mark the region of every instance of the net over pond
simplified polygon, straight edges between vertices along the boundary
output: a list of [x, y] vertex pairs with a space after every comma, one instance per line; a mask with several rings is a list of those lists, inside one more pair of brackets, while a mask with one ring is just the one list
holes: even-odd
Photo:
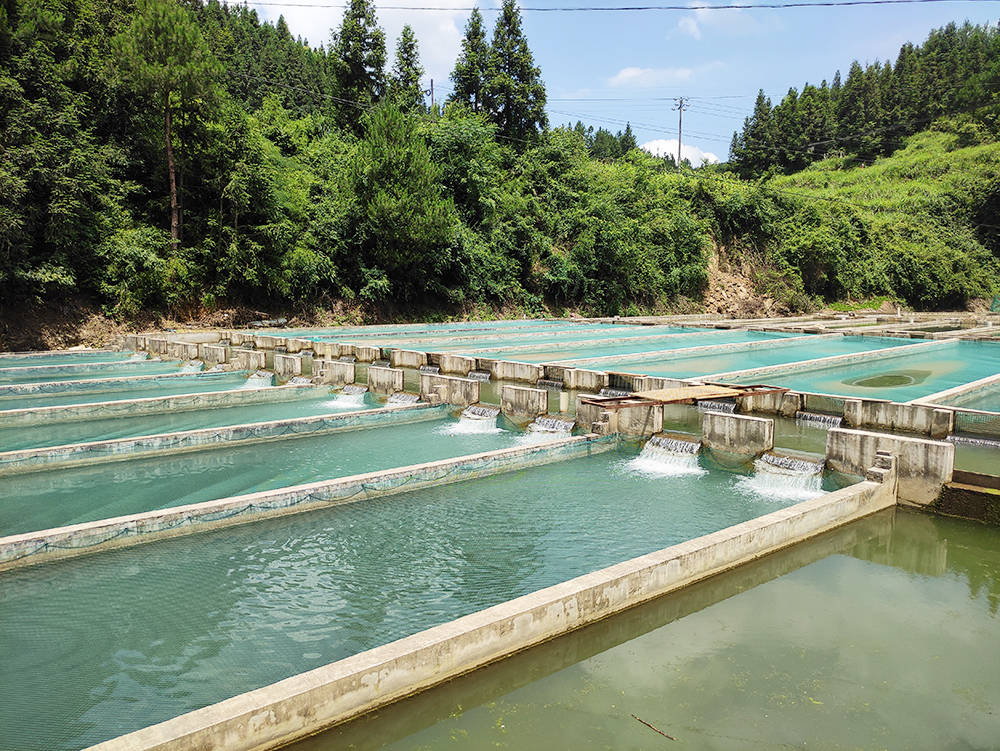
[[128, 351], [118, 351], [90, 350], [92, 351], [64, 352], [50, 353], [40, 352], [17, 354], [3, 354], [0, 358], [0, 368], [70, 365], [88, 363], [125, 361], [135, 359], [145, 359], [145, 355], [141, 355]]
[[0, 536], [8, 535], [240, 495], [513, 446], [520, 433], [494, 428], [488, 431], [458, 435], [452, 430], [460, 421], [450, 418], [421, 420], [421, 413], [397, 413], [419, 422], [394, 425], [390, 422], [374, 427], [312, 436], [306, 435], [229, 447], [219, 446], [196, 451], [73, 468], [55, 469], [0, 477]]
[[[842, 749], [982, 749], [995, 747], [1000, 734], [1000, 642], [996, 638], [1000, 597], [1000, 531], [979, 525], [903, 512], [884, 512], [550, 642], [294, 746], [289, 751], [460, 749], [648, 749], [677, 747], [733, 751], [797, 748]], [[677, 739], [669, 741], [641, 720]]]
[[67, 365], [44, 365], [32, 367], [24, 367], [6, 368], [4, 362], [0, 358], [0, 385], [33, 384], [43, 383], [116, 378], [185, 372], [192, 372], [203, 367], [200, 362], [195, 367], [178, 361], [140, 360], [130, 360], [106, 363], [90, 363]]
[[752, 518], [784, 506], [735, 487], [739, 476], [712, 468], [702, 474], [663, 478], [628, 470], [636, 451], [619, 451], [429, 489], [2, 573], [4, 606], [0, 611], [0, 674], [7, 689], [0, 711], [5, 746], [21, 749], [76, 749], [272, 682], [558, 582]]

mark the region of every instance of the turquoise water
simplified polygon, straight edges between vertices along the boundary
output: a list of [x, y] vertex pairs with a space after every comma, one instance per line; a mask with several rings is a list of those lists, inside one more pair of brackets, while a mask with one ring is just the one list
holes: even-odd
[[[1000, 733], [1000, 617], [1000, 531], [980, 525], [901, 511], [880, 514], [578, 631], [291, 747], [295, 751], [404, 751], [510, 749], [644, 750], [673, 748], [742, 751], [746, 749], [996, 749]], [[633, 714], [677, 739], [670, 741], [633, 718]]]
[[134, 352], [128, 351], [117, 352], [99, 351], [83, 351], [63, 354], [53, 354], [31, 353], [15, 355], [5, 355], [0, 358], [0, 368], [27, 367], [50, 365], [65, 365], [100, 362], [112, 362], [129, 360], [136, 356]]
[[29, 367], [19, 366], [6, 372], [0, 371], [0, 385], [24, 384], [78, 380], [86, 380], [173, 373], [191, 367], [178, 361], [164, 361], [142, 360], [107, 363], [99, 363], [64, 366]]
[[310, 338], [320, 336], [333, 337], [346, 333], [356, 334], [360, 333], [383, 334], [402, 333], [427, 330], [432, 331], [476, 329], [501, 329], [511, 327], [523, 327], [549, 325], [563, 322], [540, 319], [511, 319], [507, 320], [485, 321], [480, 320], [433, 323], [415, 323], [356, 326], [337, 326], [313, 328], [296, 328], [249, 330], [251, 334], [273, 335], [297, 338]]
[[354, 396], [336, 395], [326, 389], [302, 389], [302, 398], [267, 403], [189, 410], [158, 414], [129, 416], [11, 428], [0, 428], [0, 451], [46, 447], [77, 443], [143, 436], [164, 433], [310, 416], [383, 406], [368, 394]]
[[916, 353], [869, 364], [859, 363], [822, 369], [816, 368], [798, 372], [766, 377], [766, 383], [806, 391], [883, 399], [904, 402], [956, 387], [1000, 372], [1000, 345], [986, 342], [954, 341]]
[[[603, 365], [602, 369], [656, 376], [684, 378], [725, 373], [739, 370], [783, 364], [823, 357], [869, 351], [911, 344], [911, 340], [885, 338], [844, 336], [840, 337], [772, 347], [765, 347], [739, 352], [726, 353], [643, 361], [622, 361]], [[585, 361], [576, 363], [581, 367], [587, 367]]]
[[234, 372], [200, 373], [163, 379], [154, 379], [123, 384], [119, 382], [106, 391], [98, 391], [88, 388], [52, 393], [0, 397], [0, 410], [5, 410], [81, 404], [219, 391], [235, 389], [246, 383], [249, 373], [241, 371]]
[[4, 746], [19, 749], [76, 749], [359, 652], [471, 612], [599, 568], [773, 511], [785, 504], [740, 489], [739, 476], [719, 470], [677, 477], [652, 477], [627, 469], [634, 452], [620, 451], [480, 479], [6, 572], [2, 576], [3, 606], [0, 610], [0, 681], [9, 688], [0, 707]]
[[970, 409], [1000, 412], [1000, 383], [994, 383], [952, 398], [941, 401], [939, 403]]
[[324, 435], [289, 438], [240, 446], [207, 448], [200, 451], [73, 468], [57, 469], [0, 477], [0, 536], [8, 535], [222, 498], [513, 446], [520, 434], [509, 431], [455, 434], [458, 419], [446, 418], [395, 425], [388, 423], [382, 426]]
[[[554, 347], [543, 350], [533, 349], [519, 349], [513, 346], [496, 349], [471, 351], [478, 357], [503, 359], [533, 363], [562, 361], [567, 360], [575, 361], [582, 358], [610, 356], [657, 351], [681, 350], [685, 348], [787, 338], [794, 335], [759, 332], [720, 330], [716, 332], [698, 333], [667, 339], [639, 342], [628, 342], [616, 345], [611, 337], [603, 344], [576, 348]], [[617, 364], [613, 363], [606, 367], [616, 368]], [[595, 363], [595, 368], [601, 364]]]

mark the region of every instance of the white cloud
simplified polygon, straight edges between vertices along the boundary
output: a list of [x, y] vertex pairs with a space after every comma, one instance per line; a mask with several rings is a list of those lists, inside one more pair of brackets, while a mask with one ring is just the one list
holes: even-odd
[[659, 87], [690, 82], [698, 74], [714, 70], [724, 65], [718, 60], [695, 67], [682, 67], [648, 68], [634, 66], [624, 67], [606, 81], [610, 87], [629, 87], [638, 88]]
[[[671, 156], [676, 160], [678, 144], [678, 139], [657, 139], [641, 144], [640, 148], [655, 156]], [[681, 148], [682, 159], [686, 159], [695, 167], [700, 166], [705, 162], [716, 164], [721, 160], [713, 153], [705, 151], [695, 145], [683, 144]]]
[[702, 36], [700, 27], [695, 16], [682, 16], [677, 25], [678, 30], [698, 40], [700, 40]]
[[[741, 9], [732, 9], [712, 10], [704, 8], [699, 8], [681, 16], [676, 25], [676, 31], [681, 34], [689, 36], [697, 40], [701, 40], [704, 32], [710, 29], [730, 35], [739, 36], [754, 34], [762, 30], [764, 26], [753, 16]], [[690, 5], [700, 4], [705, 5], [703, 1], [696, 2], [692, 1]]]

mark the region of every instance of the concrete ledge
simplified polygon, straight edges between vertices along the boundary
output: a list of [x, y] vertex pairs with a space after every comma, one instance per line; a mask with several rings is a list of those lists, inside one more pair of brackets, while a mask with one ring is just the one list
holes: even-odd
[[221, 345], [203, 344], [199, 346], [199, 358], [208, 363], [219, 364], [223, 364], [227, 362], [227, 348]]
[[448, 353], [441, 353], [437, 355], [437, 362], [442, 373], [459, 375], [465, 377], [471, 371], [476, 369], [476, 358]]
[[943, 485], [951, 481], [954, 464], [955, 446], [948, 442], [856, 430], [833, 428], [828, 431], [826, 449], [827, 467], [833, 470], [850, 474], [862, 474], [874, 463], [876, 451], [888, 452], [896, 457], [900, 499], [922, 505], [930, 504], [937, 498]]
[[411, 350], [397, 349], [393, 349], [390, 353], [390, 365], [393, 367], [416, 368], [427, 364], [427, 356], [425, 352]]
[[583, 626], [894, 505], [892, 485], [864, 482], [693, 540], [642, 556], [480, 611], [393, 642], [95, 746], [98, 751], [174, 751], [211, 748], [217, 751], [255, 751], [284, 745]]
[[515, 469], [549, 463], [605, 451], [617, 447], [617, 439], [590, 435], [563, 439], [541, 444], [510, 448], [256, 493], [0, 538], [0, 570], [136, 544], [321, 508], [497, 474]]
[[864, 428], [871, 428], [891, 431], [896, 430], [927, 435], [936, 439], [943, 439], [953, 432], [954, 414], [951, 410], [938, 408], [933, 406], [907, 403], [899, 403], [877, 400], [845, 399], [843, 413], [844, 421], [849, 427]]
[[196, 342], [190, 342], [171, 340], [167, 342], [167, 353], [168, 357], [184, 360], [191, 359], [197, 359], [199, 355], [199, 344]]
[[[112, 377], [117, 374], [125, 374], [133, 370], [141, 371], [144, 367], [148, 367], [150, 360], [127, 360], [56, 365], [33, 365], [21, 367], [0, 367], [0, 377], [16, 376], [29, 377], [27, 376], [57, 377], [61, 375], [78, 375], [107, 372]], [[8, 384], [12, 386], [21, 386], [29, 384]]]
[[437, 397], [442, 401], [456, 406], [463, 407], [478, 403], [480, 399], [480, 383], [469, 379], [425, 373], [420, 373], [420, 394], [422, 398]]
[[501, 388], [500, 401], [502, 415], [518, 420], [533, 420], [537, 417], [548, 413], [548, 394], [546, 390], [505, 385]]
[[491, 377], [495, 380], [516, 381], [534, 384], [540, 379], [544, 377], [544, 369], [542, 365], [502, 360], [494, 360], [490, 366]]
[[356, 382], [356, 364], [352, 362], [333, 360], [319, 359], [313, 361], [313, 370], [322, 383], [338, 386]]
[[739, 454], [756, 456], [773, 448], [774, 419], [706, 411], [702, 415], [702, 441], [708, 448]]
[[404, 390], [404, 371], [401, 369], [372, 366], [368, 368], [368, 386], [370, 391], [377, 394], [386, 395], [390, 395]]
[[232, 352], [231, 361], [235, 366], [245, 370], [252, 371], [260, 370], [266, 368], [266, 354], [264, 351], [241, 349], [237, 349]]
[[[172, 455], [222, 444], [227, 447], [245, 443], [335, 432], [385, 423], [398, 424], [440, 418], [450, 413], [448, 406], [437, 407], [424, 403], [390, 407], [216, 427], [128, 438], [72, 444], [51, 447], [0, 452], [0, 476], [52, 468], [114, 462], [168, 453]], [[325, 393], [327, 389], [317, 388], [317, 392]]]
[[278, 354], [274, 354], [274, 371], [277, 376], [284, 379], [300, 375], [302, 374], [303, 364], [302, 357], [296, 355]]
[[7, 426], [48, 424], [101, 418], [120, 417], [209, 408], [245, 405], [301, 398], [295, 391], [312, 387], [308, 385], [286, 385], [256, 389], [240, 389], [137, 399], [100, 402], [81, 405], [70, 405], [11, 410], [0, 412], [0, 418]]

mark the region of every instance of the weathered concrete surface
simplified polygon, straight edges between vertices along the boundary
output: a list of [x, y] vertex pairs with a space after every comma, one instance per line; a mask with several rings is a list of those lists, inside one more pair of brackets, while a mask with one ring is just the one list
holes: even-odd
[[489, 369], [494, 380], [515, 381], [535, 384], [540, 379], [544, 377], [544, 369], [541, 365], [501, 360], [494, 360]]
[[599, 392], [603, 388], [607, 387], [609, 380], [607, 372], [586, 369], [572, 368], [566, 370], [564, 377], [565, 388], [593, 392]]
[[703, 412], [702, 417], [702, 441], [708, 448], [744, 455], [758, 455], [773, 448], [774, 419], [716, 412]]
[[469, 379], [435, 374], [421, 373], [420, 378], [420, 391], [421, 397], [427, 397], [435, 395], [444, 402], [463, 407], [478, 403], [480, 399], [480, 383]]
[[380, 358], [381, 352], [380, 348], [375, 346], [361, 345], [354, 345], [354, 353], [358, 361], [362, 362], [371, 363]]
[[203, 360], [207, 363], [216, 364], [223, 364], [227, 362], [227, 349], [225, 346], [212, 344], [201, 344], [199, 347], [199, 358]]
[[547, 390], [505, 385], [501, 388], [500, 403], [502, 414], [517, 421], [532, 420], [539, 416], [547, 414], [548, 410], [548, 395]]
[[352, 362], [333, 360], [318, 359], [313, 361], [314, 372], [322, 383], [338, 386], [356, 382], [356, 364]]
[[216, 751], [257, 751], [286, 744], [517, 652], [847, 523], [895, 505], [894, 486], [890, 475], [885, 483], [867, 481], [761, 517], [531, 593], [379, 647], [98, 745], [94, 751], [187, 751], [210, 748]]
[[950, 410], [927, 405], [908, 403], [895, 403], [890, 401], [862, 399], [845, 399], [843, 415], [845, 424], [850, 427], [909, 432], [927, 435], [939, 439], [947, 437], [953, 430], [954, 420], [954, 413]]
[[313, 350], [318, 358], [335, 359], [339, 357], [340, 351], [339, 346], [336, 342], [322, 341], [311, 342]]
[[758, 413], [773, 414], [781, 414], [785, 416], [794, 416], [795, 411], [801, 408], [799, 395], [790, 393], [778, 392], [751, 394], [746, 396], [736, 397], [737, 411], [744, 414]]
[[[449, 406], [433, 407], [425, 402], [391, 407], [346, 412], [175, 432], [147, 436], [0, 452], [0, 475], [28, 472], [51, 468], [113, 462], [164, 454], [174, 455], [222, 444], [228, 447], [238, 444], [336, 432], [385, 423], [394, 425], [443, 417], [450, 413]], [[325, 387], [313, 387], [316, 396], [328, 393]], [[302, 399], [314, 395], [303, 389]]]
[[232, 351], [231, 356], [231, 361], [236, 367], [252, 371], [260, 370], [266, 368], [266, 353], [263, 351], [243, 349], [237, 349]]
[[938, 496], [929, 507], [932, 511], [951, 516], [956, 516], [982, 522], [1000, 527], [1000, 490], [953, 482], [943, 485]]
[[467, 376], [469, 372], [476, 369], [476, 358], [447, 353], [439, 353], [437, 356], [437, 361], [441, 372], [445, 374], [450, 374], [463, 376]]
[[873, 464], [876, 451], [884, 451], [896, 456], [900, 499], [922, 505], [930, 504], [937, 498], [943, 485], [952, 480], [955, 450], [954, 443], [850, 429], [834, 428], [828, 431], [826, 450], [827, 467], [833, 470], [853, 474], [862, 474]]
[[630, 437], [648, 437], [663, 431], [663, 405], [644, 405], [640, 406], [628, 407], [608, 412], [608, 429]]
[[192, 359], [197, 359], [199, 356], [199, 347], [198, 343], [193, 343], [171, 340], [167, 342], [167, 356], [170, 357], [183, 360]]
[[393, 367], [416, 368], [427, 364], [427, 354], [421, 351], [398, 349], [393, 349], [390, 353], [390, 365]]
[[368, 368], [368, 386], [370, 391], [377, 394], [386, 395], [390, 395], [404, 390], [404, 371], [401, 369], [373, 366]]
[[591, 435], [557, 440], [543, 444], [516, 447], [261, 492], [0, 538], [0, 570], [145, 542], [322, 508], [498, 474], [515, 469], [574, 458], [613, 449], [618, 441]]
[[168, 341], [165, 337], [159, 336], [151, 336], [146, 339], [147, 348], [150, 353], [156, 354], [167, 355]]
[[313, 349], [313, 343], [311, 340], [290, 337], [285, 339], [285, 343], [286, 351], [291, 354], [298, 353], [304, 350], [309, 350]]
[[147, 349], [146, 335], [130, 334], [124, 336], [123, 346], [125, 349], [135, 351], [142, 351]]
[[579, 394], [576, 399], [576, 409], [575, 413], [578, 426], [587, 431], [593, 431], [593, 424], [600, 421], [604, 408], [598, 405], [587, 404], [583, 403]]
[[303, 362], [302, 357], [296, 355], [274, 354], [274, 372], [281, 378], [285, 379], [302, 374]]

